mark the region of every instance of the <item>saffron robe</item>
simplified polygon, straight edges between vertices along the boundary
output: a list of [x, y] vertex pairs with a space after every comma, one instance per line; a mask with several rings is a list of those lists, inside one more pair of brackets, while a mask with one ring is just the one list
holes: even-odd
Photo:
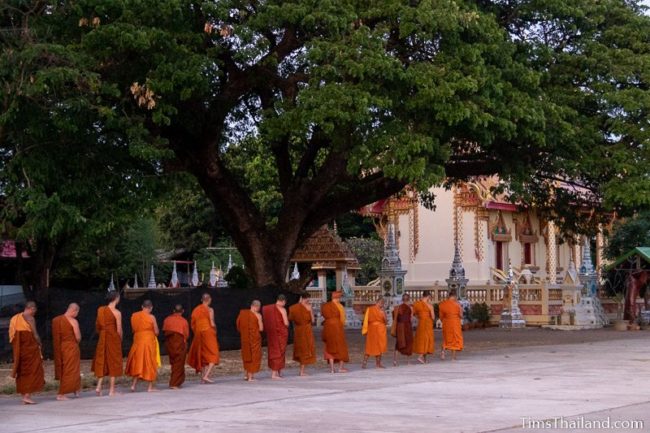
[[219, 364], [220, 360], [220, 355], [216, 327], [211, 326], [209, 307], [201, 304], [194, 308], [191, 317], [191, 326], [193, 334], [193, 340], [187, 358], [187, 363], [196, 370], [197, 373], [201, 372], [204, 366], [211, 364]]
[[293, 323], [294, 329], [294, 346], [293, 359], [303, 365], [315, 364], [316, 360], [315, 344], [312, 327], [311, 314], [302, 304], [298, 303], [290, 307], [289, 312], [289, 320]]
[[327, 361], [331, 359], [336, 361], [349, 362], [348, 348], [344, 331], [345, 315], [341, 313], [342, 308], [334, 302], [327, 302], [321, 306], [321, 313], [324, 319], [323, 325], [322, 338], [325, 344], [324, 357]]
[[156, 380], [157, 375], [157, 370], [160, 365], [158, 341], [155, 332], [154, 324], [152, 322], [152, 315], [145, 311], [135, 312], [131, 317], [131, 323], [133, 334], [133, 342], [126, 363], [126, 374], [132, 377], [151, 382]]
[[189, 323], [180, 313], [174, 313], [165, 318], [163, 325], [163, 331], [165, 338], [165, 347], [168, 354], [171, 367], [171, 371], [169, 383], [169, 387], [179, 387], [185, 382], [185, 366], [187, 347], [187, 340], [189, 337]]
[[279, 371], [285, 367], [285, 356], [288, 337], [288, 328], [285, 326], [282, 315], [274, 303], [263, 307], [262, 312], [264, 329], [267, 337], [268, 361], [269, 368], [274, 371]]
[[236, 322], [237, 329], [240, 334], [241, 344], [241, 356], [245, 371], [249, 373], [255, 373], [259, 372], [261, 368], [262, 352], [262, 340], [259, 327], [259, 322], [257, 316], [249, 309], [242, 309], [240, 312]]
[[117, 331], [117, 324], [116, 317], [108, 306], [98, 307], [96, 323], [96, 331], [99, 337], [91, 367], [96, 377], [100, 378], [105, 376], [116, 377], [123, 375], [122, 341], [120, 336]]
[[80, 391], [81, 387], [80, 360], [80, 353], [79, 344], [74, 333], [74, 329], [72, 325], [65, 315], [61, 315], [54, 318], [52, 322], [52, 332], [54, 355], [55, 379], [59, 380], [60, 384], [58, 394], [61, 395]]
[[29, 394], [43, 390], [45, 383], [41, 349], [39, 344], [30, 325], [24, 317], [22, 312], [13, 316], [10, 321], [9, 338], [13, 351], [13, 367], [11, 376], [16, 379], [16, 389], [18, 394]]
[[374, 305], [367, 308], [364, 318], [362, 333], [366, 335], [365, 354], [369, 356], [380, 356], [386, 351], [387, 345], [387, 339], [386, 318], [383, 310], [375, 305]]
[[424, 355], [434, 353], [434, 324], [431, 315], [431, 310], [425, 301], [419, 300], [413, 304], [413, 314], [417, 317], [418, 321], [413, 344], [413, 352]]
[[463, 339], [461, 322], [462, 316], [462, 308], [458, 302], [451, 299], [447, 299], [439, 304], [439, 312], [442, 323], [443, 345], [443, 349], [454, 350], [459, 351], [463, 349]]
[[402, 354], [408, 356], [412, 355], [413, 350], [412, 310], [408, 305], [402, 304], [393, 309], [393, 319], [395, 323], [395, 337], [396, 339], [395, 350], [397, 350]]

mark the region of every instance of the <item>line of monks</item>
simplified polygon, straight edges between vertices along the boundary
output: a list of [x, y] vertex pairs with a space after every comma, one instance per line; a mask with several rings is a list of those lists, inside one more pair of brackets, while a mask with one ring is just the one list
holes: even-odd
[[[305, 376], [305, 367], [317, 362], [313, 332], [314, 316], [309, 297], [305, 295], [286, 312], [286, 297], [279, 294], [276, 303], [262, 307], [260, 301], [254, 300], [249, 309], [241, 310], [236, 322], [241, 339], [241, 354], [246, 381], [255, 381], [254, 375], [261, 370], [262, 350], [262, 332], [266, 333], [268, 348], [268, 364], [274, 380], [282, 379], [290, 322], [294, 328], [294, 360], [300, 364], [299, 376]], [[99, 337], [91, 369], [97, 378], [96, 395], [102, 396], [104, 377], [109, 379], [109, 396], [116, 396], [115, 380], [124, 374], [132, 378], [130, 390], [134, 393], [139, 380], [148, 382], [148, 392], [156, 392], [155, 384], [161, 361], [158, 339], [159, 332], [151, 301], [145, 300], [140, 311], [131, 316], [133, 339], [124, 370], [122, 355], [122, 318], [117, 306], [120, 300], [118, 292], [109, 292], [106, 305], [97, 309], [96, 330]], [[191, 312], [191, 325], [183, 316], [183, 307], [179, 304], [163, 323], [162, 330], [171, 368], [169, 387], [176, 390], [185, 382], [185, 363], [201, 374], [201, 384], [214, 383], [209, 374], [220, 359], [216, 327], [210, 294], [204, 294], [199, 305]], [[13, 348], [14, 362], [12, 376], [24, 404], [35, 404], [31, 397], [32, 393], [40, 391], [45, 384], [41, 345], [34, 318], [37, 310], [35, 302], [27, 302], [23, 313], [16, 314], [10, 321], [9, 338]], [[427, 363], [426, 356], [434, 353], [434, 312], [429, 292], [425, 292], [420, 300], [411, 305], [408, 294], [402, 297], [402, 303], [393, 310], [393, 323], [389, 333], [396, 339], [392, 363], [397, 366], [397, 353], [409, 357], [416, 352], [419, 363]], [[67, 394], [79, 395], [81, 384], [79, 343], [82, 338], [78, 322], [79, 305], [71, 303], [65, 313], [52, 319], [55, 377], [60, 383], [56, 400], [68, 400]], [[340, 301], [342, 292], [334, 292], [331, 301], [322, 305], [324, 354], [331, 372], [346, 373], [345, 363], [350, 362], [345, 334], [345, 311]], [[366, 368], [369, 357], [375, 357], [377, 368], [384, 368], [380, 359], [387, 350], [387, 320], [382, 299], [366, 309], [361, 333], [366, 336], [365, 351], [362, 367]], [[447, 350], [451, 350], [453, 360], [464, 345], [461, 329], [462, 310], [452, 289], [448, 299], [439, 304], [439, 313], [443, 326], [442, 360]], [[188, 351], [187, 345], [191, 327], [194, 337]], [[414, 315], [417, 319], [417, 327], [414, 334], [412, 322]]]

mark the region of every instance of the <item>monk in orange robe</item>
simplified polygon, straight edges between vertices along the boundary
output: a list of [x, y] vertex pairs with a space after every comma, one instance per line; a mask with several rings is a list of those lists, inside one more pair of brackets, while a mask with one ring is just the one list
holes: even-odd
[[342, 295], [342, 291], [332, 292], [332, 300], [326, 303], [321, 306], [321, 314], [324, 319], [323, 324], [322, 339], [325, 344], [324, 357], [330, 365], [330, 371], [334, 374], [334, 364], [338, 361], [338, 373], [344, 373], [349, 371], [344, 368], [344, 363], [349, 361], [348, 347], [346, 341], [344, 328], [346, 321], [345, 311], [340, 301]]
[[201, 384], [213, 383], [209, 376], [214, 366], [219, 364], [220, 358], [219, 346], [217, 338], [217, 333], [214, 315], [214, 311], [210, 306], [212, 301], [211, 297], [208, 293], [204, 293], [201, 298], [202, 303], [193, 309], [191, 317], [191, 324], [193, 335], [193, 339], [188, 356], [187, 363], [196, 370], [197, 373], [201, 373]]
[[170, 389], [176, 389], [182, 386], [185, 380], [185, 366], [187, 347], [187, 341], [189, 337], [189, 322], [183, 317], [184, 309], [182, 305], [177, 304], [174, 309], [172, 314], [165, 318], [162, 329], [165, 337], [165, 346], [168, 354], [171, 367], [171, 373], [169, 383]]
[[286, 297], [280, 293], [277, 298], [276, 303], [264, 306], [262, 311], [263, 323], [267, 338], [268, 360], [268, 365], [272, 372], [271, 379], [282, 379], [281, 371], [285, 366], [285, 355], [288, 338], [288, 329], [289, 323], [285, 307], [286, 303]]
[[289, 312], [289, 320], [293, 323], [294, 329], [294, 350], [293, 359], [300, 363], [300, 376], [305, 376], [305, 367], [316, 362], [315, 344], [312, 327], [314, 321], [314, 317], [312, 308], [308, 294], [303, 294], [298, 303], [290, 307]]
[[45, 384], [41, 349], [42, 343], [37, 331], [35, 319], [34, 319], [37, 309], [35, 302], [29, 300], [25, 305], [24, 311], [13, 316], [10, 321], [9, 330], [9, 340], [12, 345], [13, 353], [13, 367], [11, 376], [16, 379], [16, 389], [18, 393], [22, 395], [22, 400], [23, 404], [36, 404], [31, 398], [31, 394], [42, 390]]
[[457, 301], [456, 290], [450, 290], [449, 294], [447, 299], [439, 304], [439, 313], [442, 324], [443, 343], [441, 355], [441, 359], [445, 360], [445, 350], [452, 350], [452, 360], [456, 360], [456, 352], [463, 350], [462, 321], [463, 314], [461, 305]]
[[386, 315], [383, 309], [384, 303], [383, 297], [380, 297], [374, 305], [368, 307], [366, 310], [363, 323], [362, 334], [366, 336], [365, 353], [362, 365], [362, 368], [366, 368], [368, 358], [374, 355], [376, 362], [376, 368], [385, 368], [381, 362], [381, 358], [387, 347]]
[[107, 376], [110, 378], [109, 396], [116, 396], [115, 387], [115, 378], [123, 375], [122, 340], [122, 319], [120, 311], [116, 309], [120, 299], [119, 293], [115, 291], [110, 291], [107, 296], [108, 305], [99, 307], [97, 311], [96, 330], [99, 336], [94, 357], [92, 363], [91, 368], [98, 380], [96, 390], [96, 396], [102, 396], [102, 388], [103, 378]]
[[398, 366], [397, 357], [398, 352], [407, 357], [407, 364], [410, 364], [410, 357], [413, 352], [412, 307], [409, 305], [410, 297], [407, 293], [402, 296], [402, 303], [393, 310], [393, 324], [391, 330], [391, 332], [396, 339], [394, 354], [393, 365]]
[[435, 316], [433, 307], [431, 303], [432, 298], [430, 292], [424, 291], [420, 300], [414, 303], [413, 308], [413, 315], [417, 317], [418, 321], [413, 344], [413, 351], [421, 356], [416, 359], [423, 364], [427, 362], [426, 358], [428, 354], [434, 354], [434, 324]]
[[237, 329], [240, 334], [241, 342], [241, 355], [246, 376], [246, 380], [250, 382], [255, 381], [254, 374], [260, 371], [262, 356], [262, 341], [260, 333], [264, 330], [262, 317], [260, 313], [261, 305], [260, 301], [254, 300], [251, 304], [250, 309], [242, 309], [240, 312], [236, 322]]
[[81, 334], [78, 322], [76, 318], [79, 312], [79, 306], [75, 303], [71, 303], [68, 307], [66, 313], [55, 317], [52, 322], [52, 333], [54, 353], [55, 378], [60, 381], [59, 390], [57, 396], [57, 400], [67, 400], [66, 394], [73, 393], [78, 396], [81, 389], [80, 358], [80, 354], [79, 343], [81, 339]]
[[149, 382], [148, 388], [148, 392], [155, 392], [154, 385], [157, 375], [157, 371], [161, 364], [159, 346], [157, 338], [159, 330], [155, 317], [151, 313], [153, 309], [153, 303], [149, 300], [144, 300], [142, 306], [142, 310], [131, 315], [131, 325], [133, 333], [133, 342], [126, 363], [126, 375], [133, 377], [131, 388], [131, 392], [135, 391], [138, 379]]

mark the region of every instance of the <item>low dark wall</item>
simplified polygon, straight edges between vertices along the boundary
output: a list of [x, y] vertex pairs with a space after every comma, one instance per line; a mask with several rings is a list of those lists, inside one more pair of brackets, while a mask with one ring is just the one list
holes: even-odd
[[[182, 304], [185, 309], [185, 317], [189, 320], [192, 309], [199, 304], [202, 293], [211, 293], [219, 344], [222, 350], [240, 349], [240, 341], [235, 322], [240, 310], [249, 307], [252, 300], [257, 299], [264, 305], [273, 303], [278, 293], [271, 290], [238, 290], [227, 288], [198, 288], [173, 296], [157, 293], [153, 289], [137, 299], [121, 299], [118, 308], [122, 312], [124, 336], [123, 343], [123, 353], [127, 355], [132, 341], [130, 318], [133, 313], [140, 310], [143, 299], [150, 299], [155, 307], [153, 311], [160, 328], [165, 317], [170, 314], [176, 304]], [[82, 358], [89, 359], [93, 357], [98, 335], [95, 331], [96, 312], [99, 306], [105, 305], [105, 292], [98, 292], [64, 289], [50, 289], [46, 301], [38, 304], [39, 309], [36, 317], [38, 329], [43, 341], [44, 358], [52, 359], [51, 322], [54, 317], [64, 313], [69, 303], [74, 302], [78, 303], [81, 309], [78, 318], [83, 339], [80, 344]], [[0, 358], [7, 361], [10, 357], [11, 346], [1, 347], [4, 339], [0, 339]], [[289, 304], [298, 301], [294, 296], [288, 295]], [[161, 339], [161, 350], [164, 354], [164, 346]]]

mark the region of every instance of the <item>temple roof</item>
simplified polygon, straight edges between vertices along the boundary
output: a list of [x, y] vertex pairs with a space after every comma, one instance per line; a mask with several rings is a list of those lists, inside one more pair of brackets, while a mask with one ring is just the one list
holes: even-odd
[[328, 262], [345, 262], [348, 268], [360, 268], [359, 264], [355, 255], [347, 244], [336, 234], [326, 226], [323, 226], [302, 244], [296, 251], [290, 261], [305, 263], [314, 263], [319, 262], [324, 265]]

